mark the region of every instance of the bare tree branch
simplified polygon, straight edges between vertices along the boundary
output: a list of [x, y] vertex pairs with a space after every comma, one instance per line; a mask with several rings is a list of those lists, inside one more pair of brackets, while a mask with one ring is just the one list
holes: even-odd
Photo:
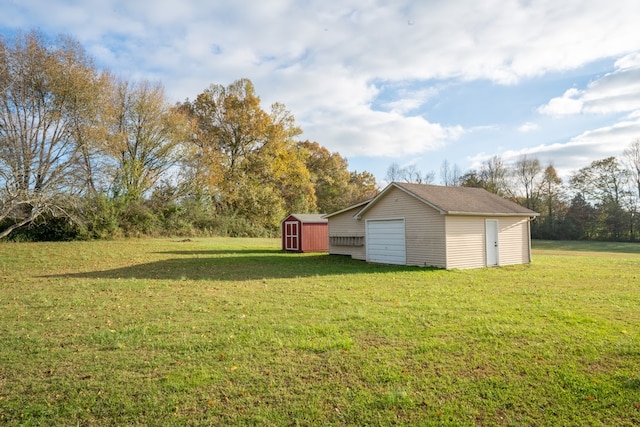
[[80, 164], [81, 143], [73, 127], [88, 111], [87, 107], [93, 103], [98, 92], [97, 79], [98, 73], [79, 45], [69, 38], [61, 37], [51, 43], [38, 33], [33, 32], [25, 35], [19, 34], [10, 40], [0, 39], [0, 221], [3, 225], [0, 231], [0, 239], [47, 213], [54, 215], [67, 215], [73, 193], [83, 186], [86, 179]]

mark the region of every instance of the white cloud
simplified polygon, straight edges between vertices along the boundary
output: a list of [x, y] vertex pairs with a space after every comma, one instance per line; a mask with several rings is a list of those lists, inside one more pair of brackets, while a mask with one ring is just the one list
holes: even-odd
[[539, 125], [535, 123], [531, 122], [526, 122], [518, 127], [518, 131], [524, 133], [526, 133], [534, 131], [539, 129]]
[[[264, 3], [249, 1], [224, 2], [184, 1], [89, 1], [80, 5], [62, 2], [26, 1], [23, 10], [42, 23], [43, 28], [70, 30], [82, 41], [96, 46], [106, 35], [135, 37], [134, 45], [128, 46], [130, 63], [123, 66], [138, 67], [143, 59], [163, 68], [167, 74], [179, 79], [194, 72], [207, 79], [203, 87], [219, 73], [218, 68], [236, 72], [236, 77], [257, 72], [257, 68], [270, 68], [303, 61], [305, 69], [321, 70], [326, 64], [341, 63], [357, 78], [396, 80], [458, 77], [467, 80], [484, 78], [503, 83], [514, 83], [525, 77], [540, 75], [551, 70], [568, 70], [600, 58], [626, 54], [640, 48], [635, 36], [636, 18], [640, 13], [640, 2], [622, 1], [613, 8], [607, 2], [557, 1], [522, 2], [513, 0], [498, 4], [490, 0], [441, 2], [409, 2], [403, 5], [382, 5], [375, 2], [311, 0], [302, 4], [293, 0], [281, 0]], [[205, 47], [214, 44], [222, 47], [222, 55], [208, 59]], [[259, 58], [274, 58], [273, 65], [259, 64]], [[207, 69], [194, 69], [193, 65], [205, 65]], [[179, 98], [195, 95], [183, 92]]]
[[407, 114], [413, 112], [423, 105], [430, 99], [438, 95], [439, 91], [438, 87], [430, 87], [422, 89], [399, 89], [395, 91], [393, 100], [386, 102], [382, 102], [381, 107], [393, 113], [402, 114]]
[[628, 55], [622, 56], [624, 57], [618, 59], [615, 63], [615, 68], [622, 70], [629, 68], [640, 68], [640, 52], [635, 52]]
[[583, 108], [582, 92], [575, 88], [570, 88], [562, 96], [551, 99], [547, 104], [538, 108], [539, 113], [556, 117], [568, 115], [579, 114]]
[[584, 90], [573, 88], [569, 89], [560, 97], [553, 98], [546, 104], [538, 108], [539, 113], [556, 117], [583, 113], [600, 114], [622, 113], [640, 109], [640, 52], [623, 57], [615, 62], [616, 70], [589, 83]]
[[336, 111], [329, 111], [328, 114], [339, 115], [343, 118], [338, 126], [324, 127], [320, 121], [313, 121], [304, 127], [306, 135], [310, 134], [320, 136], [323, 143], [333, 151], [337, 151], [346, 156], [398, 157], [406, 155], [413, 155], [427, 151], [432, 151], [459, 137], [463, 132], [461, 127], [445, 127], [438, 124], [430, 123], [423, 118], [418, 116], [408, 117], [393, 113], [371, 111], [365, 107], [357, 109]]
[[627, 116], [628, 118], [629, 119], [640, 119], [640, 110], [637, 110], [632, 112]]
[[[469, 81], [480, 79], [510, 85], [554, 71], [572, 70], [604, 58], [618, 58], [613, 71], [583, 88], [573, 88], [539, 108], [540, 113], [560, 118], [581, 113], [640, 112], [640, 38], [636, 37], [640, 1], [622, 0], [615, 3], [596, 0], [535, 1], [507, 0], [382, 2], [374, 0], [274, 0], [267, 2], [239, 0], [233, 2], [196, 0], [94, 0], [76, 1], [22, 0], [3, 6], [0, 27], [36, 27], [50, 33], [67, 32], [77, 38], [102, 65], [127, 78], [160, 79], [175, 102], [194, 97], [212, 83], [227, 84], [241, 77], [251, 78], [266, 107], [274, 101], [282, 102], [293, 112], [306, 137], [349, 156], [389, 156], [412, 155], [449, 146], [451, 142], [478, 129], [514, 129], [515, 124], [473, 122], [473, 128], [464, 130], [456, 113], [439, 120], [417, 115], [421, 106], [440, 95], [439, 88], [447, 81]], [[381, 101], [379, 81], [394, 88]], [[531, 121], [519, 127], [522, 134], [537, 129]], [[421, 88], [406, 82], [422, 82]], [[476, 147], [464, 147], [466, 155]]]
[[505, 163], [512, 163], [523, 155], [534, 156], [544, 164], [553, 164], [560, 176], [566, 179], [578, 169], [587, 166], [593, 161], [612, 156], [620, 156], [624, 149], [640, 136], [640, 114], [633, 114], [623, 120], [612, 125], [586, 131], [565, 142], [542, 144], [515, 150], [511, 149], [500, 152], [482, 153], [468, 157], [474, 167], [478, 167], [482, 162], [495, 155], [499, 155]]

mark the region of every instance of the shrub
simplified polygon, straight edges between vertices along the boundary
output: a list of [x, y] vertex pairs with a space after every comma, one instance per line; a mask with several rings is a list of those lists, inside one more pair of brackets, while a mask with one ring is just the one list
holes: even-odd
[[[85, 240], [89, 239], [90, 235], [86, 229], [76, 222], [66, 217], [54, 216], [51, 214], [44, 214], [36, 221], [15, 230], [5, 238], [9, 241], [24, 242], [47, 241], [62, 241]], [[5, 222], [6, 226], [9, 223]]]
[[158, 234], [160, 222], [158, 215], [142, 202], [132, 202], [126, 206], [120, 216], [120, 226], [123, 231], [125, 236], [130, 237], [152, 236]]

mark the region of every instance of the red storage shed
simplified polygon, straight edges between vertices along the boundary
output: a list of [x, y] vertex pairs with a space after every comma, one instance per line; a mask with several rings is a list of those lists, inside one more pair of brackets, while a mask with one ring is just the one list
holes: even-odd
[[324, 252], [328, 251], [328, 220], [321, 214], [290, 214], [281, 222], [282, 238], [282, 249], [287, 251], [302, 252]]

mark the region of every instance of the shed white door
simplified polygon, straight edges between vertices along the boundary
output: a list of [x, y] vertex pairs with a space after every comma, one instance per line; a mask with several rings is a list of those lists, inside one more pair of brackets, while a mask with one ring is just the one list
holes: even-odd
[[488, 219], [485, 221], [486, 225], [486, 260], [487, 266], [494, 266], [498, 265], [498, 220], [493, 220]]
[[405, 233], [405, 223], [403, 219], [396, 219], [392, 220], [368, 220], [366, 223], [366, 240], [367, 262], [391, 264], [398, 264], [402, 265], [406, 264]]
[[285, 250], [299, 250], [299, 226], [298, 222], [292, 221], [285, 221], [285, 232], [284, 230], [285, 237]]

